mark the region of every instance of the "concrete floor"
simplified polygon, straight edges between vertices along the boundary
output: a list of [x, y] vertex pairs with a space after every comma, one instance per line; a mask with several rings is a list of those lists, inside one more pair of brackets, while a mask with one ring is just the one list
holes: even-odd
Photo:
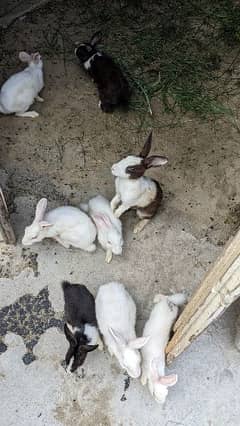
[[[234, 345], [235, 325], [240, 306], [238, 301], [172, 364], [170, 370], [179, 373], [179, 383], [170, 390], [165, 407], [157, 405], [139, 381], [132, 380], [128, 389], [124, 391], [126, 377], [115, 360], [106, 353], [92, 352], [88, 357], [83, 369], [72, 375], [67, 374], [62, 365], [67, 346], [62, 330], [63, 321], [63, 301], [60, 283], [63, 279], [86, 284], [95, 295], [99, 285], [114, 279], [124, 282], [137, 303], [138, 316], [137, 327], [139, 336], [151, 309], [154, 295], [159, 292], [186, 291], [190, 296], [220, 251], [224, 243], [236, 230], [240, 223], [239, 161], [240, 151], [238, 128], [225, 119], [214, 122], [201, 122], [186, 116], [178, 128], [164, 127], [169, 118], [162, 115], [160, 104], [152, 102], [156, 122], [161, 124], [154, 132], [153, 152], [169, 156], [169, 166], [149, 173], [161, 182], [164, 193], [164, 205], [158, 215], [141, 234], [134, 236], [132, 231], [136, 218], [132, 212], [123, 216], [125, 246], [122, 257], [115, 257], [109, 266], [104, 261], [105, 255], [101, 248], [92, 254], [73, 249], [67, 250], [49, 240], [24, 250], [21, 244], [24, 227], [31, 222], [37, 200], [44, 195], [49, 199], [49, 208], [65, 203], [77, 205], [99, 191], [110, 198], [114, 191], [110, 165], [127, 153], [139, 151], [149, 129], [139, 130], [137, 113], [103, 115], [98, 108], [96, 91], [75, 60], [69, 45], [64, 63], [62, 57], [49, 51], [50, 35], [47, 42], [43, 35], [54, 28], [57, 20], [54, 10], [48, 10], [48, 20], [44, 9], [14, 23], [0, 42], [3, 54], [0, 82], [19, 68], [16, 52], [24, 48], [40, 50], [44, 57], [46, 84], [43, 94], [46, 103], [35, 105], [41, 116], [35, 120], [1, 116], [0, 177], [1, 185], [8, 194], [12, 221], [18, 240], [16, 248], [0, 247], [0, 378], [1, 426], [75, 425], [88, 426], [151, 426], [155, 425], [214, 426], [239, 426], [240, 410], [239, 390], [240, 382], [240, 355]], [[63, 17], [72, 24], [66, 29], [69, 37], [74, 38], [72, 27], [76, 14], [67, 8]], [[78, 37], [85, 39], [91, 28], [79, 28]], [[237, 96], [232, 102], [238, 112], [240, 100]], [[106, 45], [112, 41], [110, 35]]]

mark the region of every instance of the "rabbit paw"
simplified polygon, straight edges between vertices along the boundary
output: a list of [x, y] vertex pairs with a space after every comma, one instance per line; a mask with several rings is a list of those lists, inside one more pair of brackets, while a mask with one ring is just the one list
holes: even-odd
[[133, 230], [134, 235], [135, 234], [141, 232], [145, 227], [149, 221], [149, 219], [142, 219], [144, 220], [140, 220], [135, 226]]
[[99, 351], [103, 351], [103, 343], [100, 339], [98, 342], [98, 349]]
[[96, 245], [95, 244], [91, 244], [88, 248], [84, 249], [88, 252], [94, 252], [96, 249]]
[[145, 386], [147, 382], [147, 379], [145, 375], [143, 373], [140, 380], [142, 385]]
[[111, 250], [107, 250], [105, 259], [106, 263], [110, 263], [112, 259], [113, 255]]
[[44, 102], [44, 99], [42, 97], [38, 96], [36, 96], [35, 100], [39, 102]]
[[27, 111], [23, 113], [16, 113], [16, 116], [18, 117], [22, 117], [37, 118], [39, 116], [39, 115], [40, 114], [35, 111]]

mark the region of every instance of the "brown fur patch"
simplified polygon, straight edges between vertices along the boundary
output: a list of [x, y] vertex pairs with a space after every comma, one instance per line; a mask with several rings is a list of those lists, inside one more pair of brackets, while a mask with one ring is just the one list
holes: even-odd
[[150, 204], [145, 207], [141, 208], [137, 208], [137, 212], [138, 216], [142, 219], [147, 218], [151, 218], [156, 214], [161, 203], [162, 202], [163, 194], [162, 190], [159, 184], [156, 180], [152, 180], [155, 182], [156, 186], [156, 194], [154, 199]]
[[129, 165], [126, 169], [126, 173], [128, 173], [130, 177], [128, 178], [133, 179], [137, 179], [143, 176], [146, 170], [146, 168], [143, 162], [138, 165], [130, 166]]

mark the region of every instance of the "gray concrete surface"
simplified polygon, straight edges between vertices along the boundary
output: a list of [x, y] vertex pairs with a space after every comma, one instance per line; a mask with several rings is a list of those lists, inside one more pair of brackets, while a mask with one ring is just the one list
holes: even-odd
[[[138, 303], [138, 332], [140, 332], [151, 308], [153, 296], [158, 291], [166, 292], [185, 289], [190, 293], [202, 277], [209, 261], [214, 259], [220, 249], [205, 241], [196, 239], [189, 233], [182, 231], [184, 225], [179, 217], [178, 223], [171, 223], [171, 219], [164, 213], [140, 235], [134, 241], [128, 221], [126, 227], [126, 244], [123, 257], [114, 259], [110, 265], [104, 264], [104, 253], [100, 247], [94, 255], [75, 250], [67, 250], [49, 241], [28, 249], [24, 255], [29, 259], [29, 253], [38, 255], [35, 259], [31, 254], [31, 260], [21, 264], [21, 274], [14, 278], [1, 278], [0, 321], [5, 351], [0, 355], [0, 389], [2, 413], [1, 426], [74, 425], [176, 425], [213, 426], [238, 425], [240, 413], [239, 395], [240, 373], [240, 355], [234, 345], [235, 322], [239, 304], [232, 307], [218, 322], [213, 325], [183, 354], [173, 364], [169, 370], [179, 373], [179, 382], [170, 392], [165, 406], [159, 406], [151, 397], [147, 389], [142, 387], [138, 380], [131, 380], [129, 388], [124, 392], [125, 375], [119, 368], [117, 362], [106, 353], [95, 352], [89, 355], [83, 368], [72, 375], [66, 373], [62, 365], [67, 346], [62, 330], [63, 302], [60, 281], [65, 278], [75, 282], [85, 283], [95, 294], [99, 285], [112, 279], [123, 280]], [[23, 224], [19, 220], [26, 209], [18, 204], [18, 214], [13, 222], [20, 236]], [[18, 245], [12, 254], [14, 262], [22, 261], [22, 248]]]

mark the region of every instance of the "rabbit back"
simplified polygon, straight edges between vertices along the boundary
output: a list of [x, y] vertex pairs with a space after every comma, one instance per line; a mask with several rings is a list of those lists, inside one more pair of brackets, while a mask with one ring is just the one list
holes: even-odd
[[118, 331], [128, 340], [135, 339], [136, 337], [135, 331], [136, 311], [136, 307], [132, 298], [121, 283], [113, 282], [100, 286], [96, 299], [96, 311], [97, 319], [100, 330], [104, 336], [112, 340], [109, 331], [109, 327], [110, 327]]
[[95, 301], [93, 296], [88, 289], [84, 285], [76, 284], [71, 284], [65, 281], [62, 285], [64, 296], [64, 305], [65, 319], [67, 323], [71, 324], [72, 327], [79, 327], [83, 324], [90, 324], [96, 326], [97, 324], [96, 320], [95, 305]]
[[106, 108], [114, 108], [116, 105], [121, 104], [125, 105], [129, 102], [130, 94], [130, 90], [128, 82], [124, 76], [121, 70], [111, 57], [104, 54], [100, 56], [96, 55], [90, 66], [89, 72], [98, 88], [99, 92], [100, 100], [102, 104], [102, 110], [106, 105]]
[[1, 89], [0, 96], [0, 101], [2, 106], [6, 113], [19, 112], [23, 112], [28, 109], [30, 105], [34, 102], [34, 99], [43, 87], [42, 71], [40, 70], [36, 73], [32, 73], [27, 69], [11, 76], [3, 85]]
[[83, 212], [79, 209], [75, 207], [69, 206], [62, 206], [48, 212], [45, 216], [45, 220], [50, 223], [54, 224], [54, 228], [59, 234], [63, 240], [67, 240], [72, 243], [81, 241], [83, 246], [90, 244], [96, 237], [96, 228], [94, 224], [87, 214]]

